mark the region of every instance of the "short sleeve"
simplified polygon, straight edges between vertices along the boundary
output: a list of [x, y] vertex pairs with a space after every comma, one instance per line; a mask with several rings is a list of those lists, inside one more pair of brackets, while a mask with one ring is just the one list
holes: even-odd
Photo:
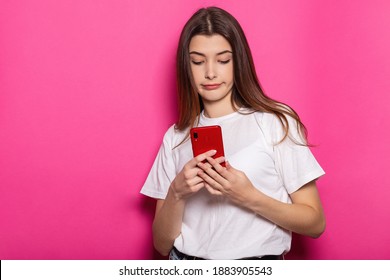
[[147, 196], [158, 199], [165, 199], [167, 193], [170, 185], [176, 175], [175, 172], [175, 166], [172, 152], [171, 141], [173, 130], [172, 126], [166, 133], [157, 155], [151, 169], [145, 182], [141, 190], [141, 193]]
[[298, 132], [296, 121], [290, 117], [286, 117], [289, 123], [289, 136], [283, 142], [278, 143], [283, 137], [284, 133], [282, 125], [277, 117], [273, 116], [271, 123], [270, 131], [273, 144], [274, 157], [276, 170], [279, 174], [285, 187], [290, 194], [296, 191], [305, 184], [318, 178], [325, 174], [325, 173], [315, 158], [308, 146], [300, 145], [294, 142], [302, 143], [302, 139]]

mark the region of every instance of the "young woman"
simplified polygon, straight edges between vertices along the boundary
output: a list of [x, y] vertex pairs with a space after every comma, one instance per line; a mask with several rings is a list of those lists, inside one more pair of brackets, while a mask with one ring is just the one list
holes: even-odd
[[[177, 54], [177, 82], [179, 105], [179, 119], [166, 133], [153, 166], [140, 193], [157, 199], [155, 218], [153, 224], [154, 247], [163, 255], [170, 255], [170, 259], [279, 259], [291, 249], [291, 231], [316, 238], [325, 230], [325, 220], [315, 180], [324, 174], [306, 143], [306, 130], [295, 111], [288, 106], [266, 96], [262, 90], [257, 78], [250, 50], [243, 31], [234, 17], [222, 9], [211, 7], [198, 10], [187, 22], [181, 34]], [[222, 129], [226, 157], [213, 159], [214, 149], [193, 158], [189, 132], [193, 126], [219, 125]]]

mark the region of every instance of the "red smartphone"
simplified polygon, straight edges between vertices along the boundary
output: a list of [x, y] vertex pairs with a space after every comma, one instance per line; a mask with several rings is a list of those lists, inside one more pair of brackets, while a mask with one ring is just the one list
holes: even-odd
[[[193, 156], [195, 157], [200, 154], [204, 153], [210, 150], [215, 150], [217, 151], [213, 158], [217, 158], [223, 156], [224, 156], [224, 151], [221, 126], [216, 125], [214, 126], [195, 127], [190, 130], [191, 143], [192, 143]], [[220, 165], [225, 166], [225, 161]]]

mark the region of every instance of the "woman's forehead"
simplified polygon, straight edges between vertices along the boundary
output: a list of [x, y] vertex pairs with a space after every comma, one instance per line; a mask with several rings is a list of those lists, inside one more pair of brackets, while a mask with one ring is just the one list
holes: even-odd
[[232, 49], [229, 43], [223, 36], [218, 34], [213, 34], [215, 35], [195, 35], [191, 40], [189, 46], [189, 52], [191, 53], [192, 52], [197, 54], [212, 55], [216, 55], [224, 53], [227, 51], [232, 51]]

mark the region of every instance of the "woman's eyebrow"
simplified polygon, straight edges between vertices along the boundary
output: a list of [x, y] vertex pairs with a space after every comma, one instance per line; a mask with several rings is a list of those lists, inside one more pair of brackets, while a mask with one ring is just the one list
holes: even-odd
[[[195, 54], [201, 56], [206, 57], [206, 55], [200, 52], [195, 51], [191, 51], [190, 54]], [[231, 53], [233, 52], [229, 50], [226, 50], [222, 51], [216, 54], [218, 55], [216, 56], [221, 55], [227, 53]]]

